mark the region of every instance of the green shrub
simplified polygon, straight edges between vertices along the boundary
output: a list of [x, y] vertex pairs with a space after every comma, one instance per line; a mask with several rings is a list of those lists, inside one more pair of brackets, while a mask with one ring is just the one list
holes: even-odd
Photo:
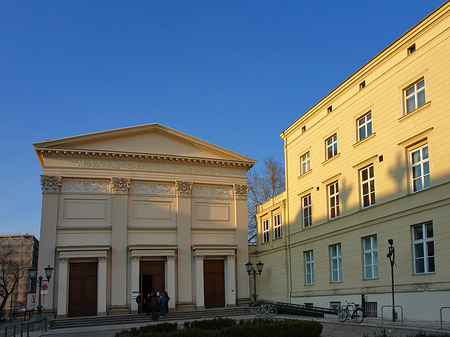
[[191, 322], [187, 321], [184, 324], [184, 328], [189, 329], [196, 328], [202, 330], [220, 330], [227, 327], [232, 327], [236, 325], [236, 321], [234, 319], [228, 318], [216, 318], [214, 319], [210, 319], [194, 321]]

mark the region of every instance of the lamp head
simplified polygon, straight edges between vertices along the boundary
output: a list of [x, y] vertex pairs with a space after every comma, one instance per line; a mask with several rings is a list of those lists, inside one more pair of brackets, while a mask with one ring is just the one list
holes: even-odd
[[393, 243], [393, 239], [388, 239], [388, 242], [392, 247]]
[[30, 279], [33, 281], [35, 281], [37, 277], [37, 271], [36, 267], [32, 267], [28, 269]]
[[264, 263], [263, 263], [260, 261], [256, 264], [258, 273], [261, 274], [262, 272]]
[[245, 265], [247, 273], [250, 274], [251, 270], [252, 272], [253, 265], [249, 260]]
[[49, 264], [45, 269], [44, 267], [46, 277], [48, 281], [50, 281], [54, 267], [53, 269]]

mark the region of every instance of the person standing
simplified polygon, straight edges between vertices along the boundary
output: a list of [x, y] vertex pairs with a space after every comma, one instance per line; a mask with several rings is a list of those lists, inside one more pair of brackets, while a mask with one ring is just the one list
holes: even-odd
[[151, 296], [150, 303], [152, 315], [152, 320], [157, 320], [158, 318], [158, 296], [157, 298], [156, 294], [152, 293]]
[[163, 292], [161, 292], [158, 300], [160, 307], [160, 318], [163, 318], [165, 314], [166, 308], [166, 299]]
[[142, 311], [142, 293], [140, 292], [136, 298], [136, 302], [138, 306], [138, 315], [140, 315]]

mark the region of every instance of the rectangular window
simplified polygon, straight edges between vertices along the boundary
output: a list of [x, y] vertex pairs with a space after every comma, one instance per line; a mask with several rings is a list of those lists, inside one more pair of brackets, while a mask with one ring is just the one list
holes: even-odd
[[415, 110], [425, 104], [425, 90], [424, 79], [421, 79], [421, 80], [409, 87], [404, 91], [405, 101], [406, 114], [407, 114]]
[[262, 221], [262, 238], [263, 238], [262, 242], [265, 243], [270, 241], [270, 236], [269, 223], [269, 219], [267, 219]]
[[415, 274], [431, 273], [435, 272], [434, 247], [434, 240], [433, 227], [432, 222], [428, 222], [423, 224], [417, 225], [412, 227], [413, 244], [414, 260], [414, 270]]
[[365, 80], [359, 84], [359, 90], [361, 90], [366, 87], [366, 84]]
[[329, 209], [329, 218], [332, 219], [340, 215], [339, 200], [339, 190], [338, 181], [336, 181], [327, 186], [328, 188]]
[[374, 236], [367, 237], [363, 239], [364, 257], [364, 279], [371, 279], [378, 278], [378, 256], [377, 239], [377, 235], [372, 235]]
[[367, 207], [375, 204], [374, 171], [373, 165], [364, 168], [360, 170], [360, 184], [361, 190], [362, 206]]
[[306, 284], [310, 285], [314, 284], [314, 270], [313, 251], [311, 250], [305, 252], [305, 270]]
[[311, 194], [309, 194], [301, 198], [302, 208], [303, 227], [306, 228], [311, 226], [312, 224], [311, 201]]
[[336, 155], [337, 155], [337, 134], [334, 134], [334, 135], [327, 139], [325, 143], [326, 143], [326, 158], [327, 160], [330, 159]]
[[341, 248], [341, 244], [337, 244], [330, 246], [331, 258], [331, 276], [332, 282], [341, 282], [342, 280], [342, 263]]
[[331, 301], [330, 304], [330, 308], [336, 310], [340, 309], [341, 307], [341, 302], [339, 301]]
[[408, 55], [409, 55], [416, 51], [416, 45], [414, 44], [408, 48]]
[[372, 119], [371, 112], [370, 112], [365, 115], [357, 120], [358, 134], [358, 141], [360, 141], [366, 138], [372, 134]]
[[411, 192], [416, 192], [430, 187], [430, 175], [429, 158], [428, 145], [426, 144], [410, 151], [409, 152], [410, 177], [411, 187]]
[[301, 176], [309, 171], [310, 171], [310, 152], [308, 152], [306, 153], [300, 157], [301, 171]]
[[378, 317], [377, 314], [377, 302], [365, 302], [364, 308], [365, 310], [364, 312], [366, 317]]
[[276, 214], [273, 218], [274, 240], [282, 237], [282, 229], [281, 214], [279, 213], [280, 214]]

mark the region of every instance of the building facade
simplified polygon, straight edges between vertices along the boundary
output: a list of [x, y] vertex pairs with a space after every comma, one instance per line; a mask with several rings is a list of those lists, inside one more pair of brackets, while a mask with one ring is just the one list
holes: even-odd
[[438, 320], [440, 307], [450, 306], [450, 164], [448, 160], [450, 138], [448, 130], [450, 123], [450, 3], [447, 2], [387, 47], [304, 114], [280, 135], [285, 143], [286, 192], [258, 207], [258, 245], [250, 249], [251, 262], [264, 262], [264, 272], [258, 279], [257, 289], [260, 297], [269, 300], [326, 307], [338, 306], [347, 301], [364, 302], [367, 316], [389, 316], [392, 308], [382, 306], [392, 305], [390, 261], [387, 256], [392, 238], [395, 251], [394, 278], [395, 304], [402, 306], [405, 318]]
[[8, 270], [8, 268], [4, 268], [3, 264], [7, 264], [11, 258], [15, 263], [12, 268], [17, 272], [18, 281], [7, 301], [5, 307], [5, 316], [10, 317], [10, 312], [12, 309], [16, 316], [21, 314], [25, 311], [26, 295], [27, 293], [36, 291], [36, 285], [32, 283], [29, 276], [28, 269], [32, 267], [37, 267], [38, 262], [39, 242], [33, 235], [25, 234], [21, 235], [14, 235], [0, 236], [0, 256], [2, 264], [2, 283], [7, 280], [7, 289], [11, 289], [14, 278], [10, 276], [16, 272], [9, 272], [3, 273], [4, 270]]
[[145, 297], [149, 292], [167, 291], [170, 298], [169, 308], [186, 309], [233, 306], [249, 299], [248, 278], [244, 266], [248, 258], [247, 235], [247, 172], [254, 164], [255, 160], [158, 124], [149, 124], [49, 141], [33, 144], [44, 171], [41, 177], [43, 198], [39, 271], [49, 264], [55, 268], [45, 303], [46, 312], [53, 311], [58, 317], [96, 315], [132, 312], [137, 311], [136, 296], [141, 291]]

